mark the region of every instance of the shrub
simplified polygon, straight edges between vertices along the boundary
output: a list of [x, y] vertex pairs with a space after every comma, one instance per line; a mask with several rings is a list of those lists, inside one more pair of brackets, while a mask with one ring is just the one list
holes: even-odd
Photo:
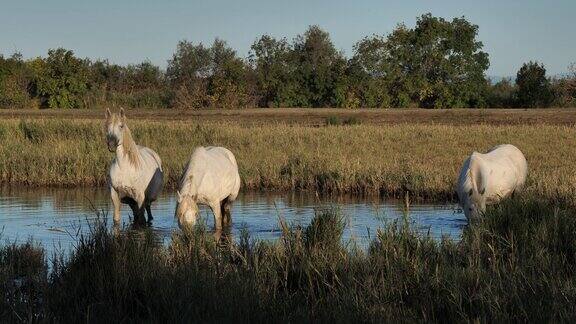
[[538, 107], [549, 107], [552, 102], [553, 98], [549, 79], [546, 76], [546, 70], [542, 64], [531, 61], [522, 65], [516, 76], [517, 94], [517, 101], [519, 106], [531, 108]]
[[25, 108], [31, 105], [32, 101], [30, 96], [31, 80], [32, 76], [30, 70], [22, 59], [21, 54], [17, 53], [6, 59], [0, 55], [0, 108]]
[[32, 65], [35, 76], [35, 83], [38, 94], [41, 97], [43, 105], [52, 108], [78, 108], [86, 106], [83, 97], [87, 92], [88, 88], [89, 75], [88, 68], [88, 62], [75, 57], [73, 52], [62, 48], [54, 49], [48, 51], [48, 56], [45, 60], [37, 59]]
[[505, 108], [514, 107], [516, 104], [516, 88], [510, 79], [505, 78], [501, 80], [495, 84], [488, 87], [486, 100], [487, 102], [487, 106], [493, 108]]
[[46, 314], [44, 310], [45, 303], [44, 294], [47, 289], [47, 283], [48, 275], [47, 266], [43, 249], [31, 242], [23, 244], [17, 244], [15, 243], [0, 247], [0, 321], [13, 323], [25, 321], [28, 322], [36, 322], [42, 319]]

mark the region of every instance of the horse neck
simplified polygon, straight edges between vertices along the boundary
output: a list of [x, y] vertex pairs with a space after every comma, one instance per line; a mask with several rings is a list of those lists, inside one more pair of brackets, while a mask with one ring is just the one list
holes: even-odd
[[475, 191], [479, 191], [481, 186], [487, 187], [487, 178], [485, 175], [485, 169], [487, 161], [478, 153], [474, 153], [470, 161], [469, 167], [470, 171], [468, 175], [468, 179]]
[[138, 148], [132, 137], [131, 133], [127, 125], [124, 129], [123, 138], [122, 142], [117, 151], [117, 156], [119, 163], [123, 164], [125, 163], [130, 165], [136, 168], [140, 166], [141, 158]]

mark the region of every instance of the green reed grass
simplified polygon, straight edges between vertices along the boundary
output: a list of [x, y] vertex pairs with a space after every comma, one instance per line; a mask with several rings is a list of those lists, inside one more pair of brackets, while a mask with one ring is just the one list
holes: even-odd
[[[555, 200], [570, 201], [576, 196], [576, 163], [576, 132], [573, 127], [555, 126], [495, 126], [395, 125], [377, 126], [369, 125], [335, 126], [315, 128], [280, 124], [263, 126], [241, 126], [230, 123], [197, 124], [193, 121], [173, 121], [157, 122], [129, 121], [129, 125], [138, 144], [148, 146], [157, 151], [162, 159], [168, 188], [175, 185], [187, 160], [197, 145], [220, 145], [230, 148], [237, 157], [244, 189], [277, 190], [314, 190], [320, 192], [345, 192], [403, 197], [407, 191], [413, 197], [444, 199], [453, 197], [455, 182], [461, 164], [473, 150], [484, 151], [499, 143], [510, 143], [519, 147], [526, 155], [530, 170], [527, 191]], [[114, 156], [105, 148], [103, 122], [76, 120], [40, 120], [28, 121], [0, 120], [0, 182], [7, 184], [24, 184], [38, 186], [50, 186], [105, 185], [107, 176], [107, 167]]]
[[[367, 250], [355, 248], [342, 241], [343, 219], [336, 210], [320, 211], [307, 228], [291, 228], [282, 223], [283, 235], [277, 242], [253, 241], [245, 231], [237, 240], [215, 241], [214, 236], [201, 227], [185, 233], [175, 233], [169, 246], [158, 245], [151, 232], [144, 231], [140, 236], [111, 234], [104, 226], [97, 226], [91, 235], [82, 239], [71, 257], [56, 258], [49, 275], [42, 251], [29, 245], [19, 246], [9, 245], [0, 249], [0, 274], [2, 281], [2, 321], [75, 322], [318, 322], [368, 322], [399, 321], [466, 322], [471, 321], [494, 322], [543, 322], [572, 321], [576, 319], [576, 211], [559, 208], [543, 200], [515, 198], [489, 210], [484, 221], [472, 225], [465, 229], [460, 243], [445, 239], [439, 242], [428, 236], [422, 236], [403, 222], [382, 228]], [[16, 279], [27, 284], [17, 287], [12, 284]]]

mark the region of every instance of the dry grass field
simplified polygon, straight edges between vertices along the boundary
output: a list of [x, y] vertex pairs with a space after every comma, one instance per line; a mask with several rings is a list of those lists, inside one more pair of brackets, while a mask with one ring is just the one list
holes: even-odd
[[[571, 200], [575, 193], [576, 169], [572, 161], [576, 160], [576, 132], [572, 126], [543, 124], [495, 125], [484, 124], [458, 125], [415, 123], [376, 125], [365, 123], [354, 125], [311, 127], [299, 124], [269, 123], [265, 125], [243, 125], [233, 121], [203, 122], [192, 119], [184, 121], [148, 120], [137, 117], [128, 123], [138, 144], [149, 146], [158, 152], [162, 159], [169, 188], [175, 184], [183, 167], [194, 148], [199, 145], [220, 145], [230, 148], [237, 156], [244, 189], [271, 190], [309, 190], [321, 193], [338, 193], [379, 194], [387, 196], [402, 196], [407, 190], [413, 196], [434, 199], [452, 199], [454, 184], [461, 163], [473, 150], [484, 151], [499, 143], [510, 143], [519, 147], [526, 155], [530, 167], [528, 191], [556, 199]], [[0, 181], [5, 184], [22, 184], [36, 186], [100, 186], [106, 183], [106, 167], [113, 157], [104, 144], [103, 120], [94, 119], [13, 119], [0, 120]]]
[[[131, 119], [159, 121], [164, 120], [193, 121], [201, 123], [206, 122], [231, 122], [244, 125], [297, 124], [309, 126], [320, 126], [325, 125], [328, 118], [337, 118], [344, 121], [351, 119], [363, 124], [413, 124], [474, 125], [480, 124], [497, 125], [536, 125], [540, 124], [555, 125], [576, 125], [576, 109], [450, 109], [438, 110], [416, 109], [362, 109], [354, 110], [329, 108], [317, 109], [297, 108], [269, 109], [261, 108], [259, 109], [227, 110], [183, 110], [169, 109], [155, 110], [137, 109], [127, 111]], [[14, 110], [0, 109], [0, 119], [101, 119], [104, 115], [104, 110], [95, 109], [87, 110]]]

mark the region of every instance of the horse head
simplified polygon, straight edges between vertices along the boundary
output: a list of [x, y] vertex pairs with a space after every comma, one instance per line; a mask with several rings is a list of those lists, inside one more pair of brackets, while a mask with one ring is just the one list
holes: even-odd
[[119, 114], [113, 113], [108, 109], [106, 111], [106, 121], [105, 125], [106, 135], [106, 140], [109, 152], [115, 152], [118, 146], [122, 145], [125, 136], [126, 120], [124, 109], [121, 108]]
[[186, 227], [195, 225], [197, 220], [197, 216], [199, 211], [196, 201], [196, 197], [188, 194], [182, 194], [177, 190], [177, 202], [175, 216], [177, 219], [180, 227]]

